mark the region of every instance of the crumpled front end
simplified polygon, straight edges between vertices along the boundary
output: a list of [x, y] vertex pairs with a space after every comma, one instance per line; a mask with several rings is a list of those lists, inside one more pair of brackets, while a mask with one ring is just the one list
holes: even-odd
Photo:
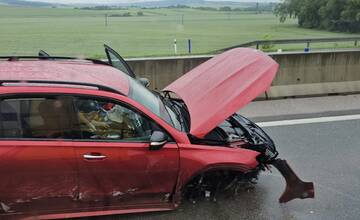
[[230, 146], [243, 148], [259, 152], [260, 153], [256, 158], [259, 163], [257, 171], [268, 169], [272, 166], [279, 170], [286, 182], [286, 188], [279, 200], [280, 203], [284, 203], [297, 198], [303, 199], [308, 198], [314, 198], [314, 184], [311, 182], [305, 182], [300, 179], [285, 160], [277, 158], [278, 156], [278, 152], [273, 141], [261, 128], [251, 121], [244, 117], [238, 114], [234, 114], [226, 120], [220, 125], [207, 135], [206, 134], [205, 140], [220, 140]]

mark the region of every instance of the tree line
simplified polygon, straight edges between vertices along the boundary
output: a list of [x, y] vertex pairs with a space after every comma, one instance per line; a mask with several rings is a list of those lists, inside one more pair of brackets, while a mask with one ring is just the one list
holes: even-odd
[[332, 31], [351, 32], [360, 32], [360, 0], [284, 0], [283, 2], [277, 5], [274, 12], [279, 17], [281, 22], [283, 22], [288, 18], [297, 18], [299, 26], [307, 28], [313, 28], [324, 29]]

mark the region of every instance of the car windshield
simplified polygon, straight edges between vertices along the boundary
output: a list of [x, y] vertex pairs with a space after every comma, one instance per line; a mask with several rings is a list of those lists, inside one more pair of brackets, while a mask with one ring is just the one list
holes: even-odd
[[157, 95], [152, 92], [136, 80], [128, 76], [130, 85], [130, 90], [129, 97], [138, 102], [144, 106], [169, 124], [177, 129], [181, 130], [181, 127], [177, 119], [175, 114], [170, 108], [166, 107], [160, 97], [160, 95]]

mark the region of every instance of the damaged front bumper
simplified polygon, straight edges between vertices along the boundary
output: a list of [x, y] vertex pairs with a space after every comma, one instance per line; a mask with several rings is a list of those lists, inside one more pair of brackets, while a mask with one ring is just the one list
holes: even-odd
[[280, 203], [285, 203], [297, 198], [302, 199], [310, 198], [314, 198], [315, 195], [314, 190], [314, 184], [311, 182], [305, 182], [300, 179], [295, 173], [289, 165], [286, 160], [280, 159], [276, 159], [278, 155], [275, 145], [272, 139], [257, 125], [241, 115], [236, 114], [232, 116], [234, 122], [232, 123], [236, 123], [246, 131], [250, 143], [247, 148], [253, 150], [257, 151], [261, 153], [257, 159], [261, 165], [266, 166], [271, 165], [275, 167], [281, 174], [284, 178], [286, 182], [286, 188], [279, 200]]
[[185, 194], [191, 195], [186, 197], [192, 198], [204, 194], [207, 190], [211, 194], [216, 195], [219, 190], [225, 190], [230, 189], [229, 192], [236, 192], [239, 186], [243, 186], [245, 182], [255, 184], [260, 171], [265, 170], [273, 165], [282, 175], [286, 182], [286, 188], [283, 194], [279, 199], [279, 203], [285, 203], [297, 198], [303, 199], [308, 198], [314, 198], [314, 184], [311, 182], [303, 182], [290, 167], [286, 160], [278, 159], [278, 153], [274, 142], [264, 130], [248, 119], [238, 114], [234, 114], [211, 132], [203, 139], [198, 139], [190, 135], [191, 142], [197, 144], [202, 144], [218, 146], [220, 145], [243, 148], [258, 152], [260, 153], [256, 158], [258, 165], [255, 169], [247, 171], [245, 174], [236, 172], [215, 172], [207, 173], [192, 181], [188, 186]]
[[295, 173], [289, 165], [286, 160], [280, 159], [275, 159], [271, 164], [281, 173], [284, 178], [286, 182], [286, 188], [279, 200], [280, 203], [285, 203], [297, 198], [303, 199], [310, 198], [314, 198], [315, 195], [314, 190], [314, 186], [313, 182], [305, 182], [300, 179]]

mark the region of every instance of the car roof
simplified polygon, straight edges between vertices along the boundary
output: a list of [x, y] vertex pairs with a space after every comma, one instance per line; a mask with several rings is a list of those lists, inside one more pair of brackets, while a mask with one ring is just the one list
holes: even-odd
[[0, 83], [9, 82], [33, 82], [50, 84], [54, 83], [54, 88], [58, 84], [62, 84], [77, 85], [81, 86], [88, 85], [97, 87], [98, 89], [105, 88], [108, 90], [117, 92], [127, 96], [129, 93], [129, 80], [126, 74], [108, 65], [94, 63], [90, 61], [84, 60], [18, 60], [14, 61], [0, 61]]

